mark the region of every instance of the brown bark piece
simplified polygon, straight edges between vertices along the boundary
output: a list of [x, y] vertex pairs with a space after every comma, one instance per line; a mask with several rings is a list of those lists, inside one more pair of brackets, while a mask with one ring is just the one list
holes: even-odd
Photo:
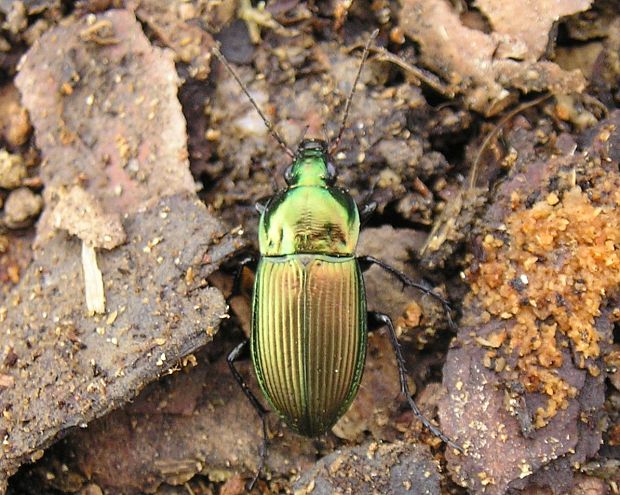
[[[208, 288], [188, 293], [184, 273], [207, 255], [212, 261], [203, 271], [204, 276], [215, 269], [219, 260], [233, 249], [233, 243], [226, 239], [205, 251], [205, 240], [217, 239], [221, 234], [221, 226], [207, 214], [205, 207], [191, 195], [178, 195], [165, 198], [144, 213], [128, 217], [124, 222], [129, 242], [120, 248], [100, 253], [99, 262], [105, 285], [108, 313], [97, 318], [86, 317], [79, 241], [67, 239], [66, 235], [58, 234], [35, 251], [35, 259], [21, 279], [19, 286], [8, 295], [2, 325], [6, 332], [2, 338], [2, 348], [11, 354], [11, 360], [4, 359], [3, 372], [14, 378], [15, 386], [4, 390], [1, 399], [4, 413], [0, 425], [6, 435], [0, 465], [5, 475], [10, 475], [24, 461], [36, 459], [40, 450], [46, 447], [60, 434], [75, 426], [83, 425], [132, 399], [148, 383], [174, 366], [181, 357], [206, 344], [212, 337], [227, 306], [218, 290]], [[154, 237], [162, 240], [149, 250], [148, 241]]]
[[[198, 473], [214, 479], [226, 479], [236, 472], [244, 474], [248, 480], [257, 469], [259, 458], [258, 449], [263, 435], [258, 416], [234, 379], [223, 357], [211, 364], [204, 355], [198, 355], [195, 368], [189, 363], [184, 371], [163, 379], [147, 388], [135, 402], [92, 423], [87, 430], [76, 432], [55, 446], [50, 457], [51, 463], [37, 466], [34, 470], [45, 480], [45, 473], [54, 472], [53, 486], [66, 491], [73, 483], [73, 492], [82, 484], [94, 482], [108, 493], [134, 494], [155, 492], [161, 484], [182, 485]], [[303, 471], [313, 463], [316, 453], [313, 440], [295, 435], [285, 428], [279, 429], [273, 421], [272, 426], [275, 437], [269, 447], [269, 455], [265, 472], [280, 477]], [[250, 360], [237, 364], [253, 390], [259, 391], [251, 370]]]
[[[514, 91], [518, 90], [524, 93], [547, 91], [560, 93], [581, 92], [585, 86], [585, 77], [578, 71], [563, 71], [553, 62], [537, 61], [533, 58], [522, 62], [514, 60], [517, 56], [521, 57], [528, 51], [524, 49], [515, 54], [510, 42], [511, 50], [502, 50], [501, 36], [496, 33], [487, 34], [464, 25], [447, 0], [402, 0], [401, 25], [406, 35], [420, 44], [422, 63], [437, 73], [461, 93], [465, 94], [467, 104], [470, 108], [488, 115], [496, 115], [514, 101]], [[526, 8], [520, 7], [514, 21], [520, 25], [527, 25], [526, 15], [532, 15]]]
[[[528, 46], [524, 58], [531, 60], [537, 60], [544, 55], [549, 43], [549, 33], [554, 23], [562, 17], [567, 16], [586, 10], [590, 7], [592, 0], [508, 0], [501, 1], [492, 0], [476, 0], [475, 5], [482, 11], [489, 21], [495, 33], [507, 37], [503, 41], [511, 44], [522, 43]], [[523, 20], [527, 14], [527, 23]]]
[[[449, 395], [440, 406], [442, 430], [465, 448], [465, 455], [447, 454], [452, 477], [473, 493], [500, 494], [534, 485], [549, 486], [556, 494], [569, 492], [573, 483], [573, 466], [595, 455], [600, 446], [606, 371], [603, 360], [612, 339], [618, 297], [616, 224], [619, 218], [618, 174], [620, 113], [616, 112], [574, 143], [566, 134], [557, 144], [558, 155], [544, 160], [532, 153], [531, 136], [518, 130], [523, 136], [509, 138], [519, 157], [507, 180], [498, 187], [487, 213], [481, 221], [481, 233], [465, 278], [473, 290], [464, 303], [463, 325], [449, 353], [443, 376]], [[538, 242], [551, 243], [541, 251]], [[589, 229], [602, 220], [603, 228]], [[516, 219], [530, 219], [521, 224]], [[605, 290], [596, 288], [603, 282]], [[485, 290], [487, 282], [494, 286]]]
[[380, 445], [375, 443], [339, 450], [321, 459], [314, 468], [306, 472], [294, 485], [295, 492], [300, 494], [325, 495], [336, 493], [386, 493], [439, 495], [440, 491], [438, 467], [432, 458], [428, 449], [420, 445], [410, 445], [400, 442]]
[[[216, 289], [188, 291], [189, 271], [202, 278], [216, 269], [220, 260], [235, 249], [236, 243], [196, 197], [187, 159], [185, 122], [177, 96], [178, 77], [169, 53], [151, 46], [132, 13], [122, 11], [110, 11], [99, 16], [72, 20], [46, 33], [26, 55], [16, 82], [33, 122], [36, 140], [44, 158], [40, 174], [45, 184], [46, 210], [39, 223], [33, 262], [3, 302], [1, 346], [5, 353], [1, 372], [12, 380], [2, 392], [0, 425], [4, 438], [0, 460], [1, 477], [10, 476], [20, 464], [38, 459], [46, 447], [72, 427], [82, 426], [133, 399], [144, 386], [175, 366], [179, 359], [210, 341], [227, 306]], [[124, 245], [97, 254], [104, 282], [108, 313], [92, 319], [86, 316], [79, 240], [55, 229], [51, 212], [61, 195], [78, 185], [97, 206], [97, 214], [80, 225], [80, 231], [96, 230], [102, 218], [122, 218], [122, 234], [127, 237]], [[123, 240], [118, 237], [110, 247]]]
[[[48, 206], [56, 203], [59, 192], [79, 184], [102, 204], [104, 211], [123, 213], [136, 211], [166, 195], [196, 190], [188, 165], [186, 143], [186, 124], [177, 95], [179, 80], [170, 51], [152, 47], [131, 12], [113, 10], [97, 16], [73, 21], [45, 33], [26, 54], [15, 81], [35, 128], [36, 143], [44, 155], [41, 177], [46, 186], [45, 199]], [[49, 207], [39, 227], [41, 233], [49, 227]]]

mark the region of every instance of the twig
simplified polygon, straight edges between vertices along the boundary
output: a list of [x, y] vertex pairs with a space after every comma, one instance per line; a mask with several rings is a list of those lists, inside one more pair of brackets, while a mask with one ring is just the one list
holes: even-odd
[[554, 94], [548, 93], [532, 100], [524, 103], [518, 106], [514, 109], [506, 114], [497, 124], [491, 132], [487, 135], [478, 151], [469, 175], [469, 190], [474, 188], [477, 176], [478, 168], [482, 155], [492, 140], [500, 131], [507, 122], [526, 109], [533, 107], [550, 98]]
[[375, 58], [381, 61], [386, 61], [394, 64], [400, 67], [437, 92], [449, 98], [454, 98], [456, 94], [455, 90], [441, 82], [439, 78], [433, 74], [415, 66], [406, 61], [401, 57], [388, 51], [384, 48], [380, 47], [371, 47], [370, 51], [377, 54]]

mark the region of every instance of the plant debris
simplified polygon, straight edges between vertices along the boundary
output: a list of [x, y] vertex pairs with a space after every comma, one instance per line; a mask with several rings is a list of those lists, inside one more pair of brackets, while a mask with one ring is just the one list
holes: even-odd
[[[551, 62], [538, 60], [540, 54], [539, 41], [534, 41], [522, 26], [532, 26], [530, 16], [539, 17], [537, 35], [547, 36], [540, 28], [548, 27], [558, 16], [578, 12], [586, 8], [590, 1], [563, 2], [560, 11], [545, 9], [543, 5], [534, 7], [545, 12], [544, 16], [538, 16], [525, 7], [522, 1], [515, 0], [498, 3], [477, 2], [481, 8], [491, 12], [491, 23], [495, 20], [498, 25], [498, 32], [488, 33], [464, 25], [456, 12], [445, 0], [402, 0], [402, 11], [401, 25], [405, 34], [421, 45], [421, 61], [464, 94], [468, 106], [489, 116], [497, 114], [515, 101], [515, 90], [525, 93], [551, 91], [558, 93], [581, 92], [585, 87], [586, 82], [581, 71], [568, 72]], [[531, 6], [537, 2], [527, 2]], [[514, 15], [507, 15], [510, 10]]]
[[438, 469], [427, 448], [419, 445], [408, 445], [400, 442], [387, 445], [372, 443], [336, 451], [323, 459], [311, 470], [305, 473], [294, 485], [296, 494], [311, 495], [309, 494], [324, 495], [338, 493], [391, 493], [436, 495], [440, 493]]
[[[459, 455], [424, 428], [401, 395], [392, 346], [383, 328], [371, 329], [364, 378], [356, 399], [332, 431], [315, 440], [297, 437], [272, 413], [269, 422], [269, 456], [253, 493], [422, 493], [481, 494], [617, 492], [620, 449], [620, 375], [618, 371], [618, 162], [620, 11], [614, 0], [440, 0], [306, 1], [26, 0], [0, 3], [0, 269], [0, 494], [7, 488], [11, 495], [79, 494], [240, 495], [259, 463], [261, 422], [228, 372], [225, 356], [250, 333], [252, 279], [247, 268], [242, 273], [242, 293], [227, 304], [235, 262], [253, 247], [258, 219], [254, 206], [282, 187], [289, 161], [239, 87], [211, 53], [216, 42], [259, 106], [291, 150], [305, 137], [332, 140], [337, 135], [364, 45], [376, 29], [338, 148], [333, 155], [338, 187], [347, 188], [360, 206], [377, 203], [357, 251], [383, 259], [449, 300], [458, 335], [437, 300], [400, 284], [375, 266], [365, 273], [368, 306], [393, 317], [407, 368], [407, 380], [422, 413], [437, 425], [467, 452]], [[237, 363], [250, 388], [261, 398], [248, 360]]]
[[581, 139], [580, 146], [565, 137], [561, 148], [571, 151], [539, 163], [536, 158], [521, 160], [498, 190], [483, 222], [478, 241], [480, 249], [463, 276], [471, 288], [456, 346], [449, 353], [443, 379], [450, 394], [441, 407], [443, 429], [465, 447], [466, 455], [448, 456], [456, 480], [473, 490], [503, 495], [509, 489], [537, 484], [571, 489], [572, 464], [582, 462], [598, 450], [602, 434], [600, 426], [604, 396], [605, 367], [601, 355], [611, 342], [613, 322], [620, 318], [616, 303], [619, 288], [617, 246], [620, 219], [618, 157], [620, 113], [616, 112]]
[[[21, 463], [39, 459], [44, 448], [70, 429], [81, 426], [132, 399], [144, 386], [175, 367], [179, 360], [211, 340], [225, 311], [224, 300], [217, 289], [189, 290], [184, 273], [192, 267], [202, 277], [217, 269], [218, 263], [239, 245], [197, 199], [188, 166], [184, 120], [176, 95], [178, 79], [169, 55], [149, 45], [133, 15], [119, 10], [101, 15], [119, 42], [105, 45], [81, 39], [80, 34], [93, 19], [76, 20], [47, 33], [27, 54], [16, 82], [32, 119], [45, 164], [41, 169], [47, 207], [38, 224], [35, 258], [1, 308], [4, 362], [2, 370], [13, 384], [3, 390], [0, 426], [4, 434], [0, 464], [4, 483]], [[115, 249], [98, 253], [107, 306], [106, 314], [91, 319], [84, 310], [80, 244], [56, 229], [59, 225], [96, 244]], [[116, 215], [109, 229], [106, 215]], [[105, 60], [114, 70], [100, 66]], [[109, 134], [100, 135], [100, 128], [108, 129]], [[144, 80], [146, 70], [154, 73]], [[83, 189], [69, 189], [79, 183]]]

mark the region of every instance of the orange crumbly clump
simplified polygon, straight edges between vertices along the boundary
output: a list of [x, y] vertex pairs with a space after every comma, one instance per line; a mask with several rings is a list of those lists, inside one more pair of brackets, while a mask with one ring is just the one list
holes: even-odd
[[[577, 186], [561, 195], [553, 193], [530, 208], [513, 212], [506, 220], [507, 243], [488, 234], [483, 242], [486, 258], [471, 286], [473, 295], [481, 300], [489, 314], [506, 320], [508, 352], [518, 352], [516, 372], [528, 391], [542, 393], [548, 397], [546, 407], [536, 410], [535, 425], [542, 428], [560, 409], [568, 407], [568, 401], [577, 391], [560, 377], [557, 370], [564, 363], [560, 333], [567, 337], [576, 356], [578, 365], [596, 375], [599, 369], [585, 360], [599, 356], [599, 337], [594, 323], [608, 294], [617, 289], [620, 282], [620, 257], [617, 249], [620, 244], [620, 182], [617, 176], [604, 179], [601, 187], [586, 194]], [[596, 206], [592, 201], [593, 196], [598, 200]]]

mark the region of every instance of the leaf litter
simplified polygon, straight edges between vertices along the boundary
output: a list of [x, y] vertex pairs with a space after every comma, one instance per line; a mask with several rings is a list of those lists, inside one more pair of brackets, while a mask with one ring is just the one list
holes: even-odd
[[[216, 289], [189, 292], [184, 280], [185, 271], [194, 266], [205, 275], [216, 269], [218, 261], [233, 250], [237, 242], [197, 199], [187, 160], [185, 124], [177, 98], [178, 77], [169, 54], [150, 46], [134, 17], [128, 12], [112, 11], [100, 17], [114, 43], [85, 42], [81, 34], [94, 24], [92, 18], [77, 19], [46, 33], [23, 60], [17, 82], [35, 129], [35, 138], [44, 160], [41, 170], [46, 208], [38, 224], [34, 258], [18, 284], [3, 300], [3, 373], [13, 379], [2, 391], [2, 456], [0, 460], [4, 483], [22, 462], [36, 460], [50, 443], [73, 428], [81, 427], [132, 399], [141, 389], [212, 338], [225, 311], [224, 299]], [[79, 235], [97, 251], [105, 289], [106, 313], [98, 317], [87, 316], [79, 242], [57, 228], [61, 227]], [[60, 199], [66, 193], [79, 202], [82, 214], [72, 220], [79, 210]]]
[[[223, 354], [240, 339], [239, 333], [220, 336], [202, 351], [226, 309], [217, 289], [196, 290], [227, 255], [254, 235], [250, 212], [255, 201], [271, 193], [287, 162], [233, 82], [209, 58], [213, 37], [220, 39], [256, 98], [289, 144], [297, 142], [309, 123], [308, 136], [333, 135], [365, 37], [378, 25], [383, 29], [359, 87], [337, 162], [342, 186], [348, 186], [360, 203], [371, 197], [380, 204], [372, 225], [397, 224], [369, 230], [372, 253], [395, 261], [411, 274], [423, 237], [442, 211], [452, 211], [450, 229], [432, 247], [437, 258], [414, 271], [455, 302], [464, 300], [460, 329], [442, 373], [448, 394], [439, 403], [442, 430], [467, 444], [469, 458], [446, 452], [449, 471], [428, 489], [455, 492], [496, 493], [546, 484], [569, 493], [611, 476], [603, 468], [575, 476], [575, 463], [583, 464], [597, 452], [608, 471], [615, 429], [601, 438], [607, 413], [613, 421], [613, 397], [602, 388], [614, 320], [612, 279], [602, 295], [590, 282], [574, 282], [587, 297], [591, 321], [575, 336], [560, 322], [562, 305], [536, 290], [544, 276], [511, 276], [543, 224], [554, 232], [553, 267], [567, 268], [561, 253], [588, 239], [578, 221], [563, 231], [551, 229], [581, 211], [585, 220], [606, 197], [592, 197], [602, 184], [592, 171], [614, 170], [615, 116], [590, 130], [617, 101], [617, 12], [602, 2], [549, 2], [534, 22], [523, 22], [539, 5], [483, 1], [469, 5], [434, 1], [373, 2], [372, 9], [337, 1], [315, 5], [295, 0], [269, 2], [264, 9], [245, 3], [87, 1], [31, 47], [17, 80], [42, 156], [41, 167], [28, 169], [25, 186], [33, 189], [32, 173], [39, 173], [45, 207], [37, 225], [35, 262], [17, 277], [11, 304], [49, 314], [72, 305], [53, 326], [40, 317], [26, 344], [8, 338], [1, 381], [2, 399], [15, 397], [16, 368], [50, 372], [44, 390], [55, 393], [70, 374], [91, 378], [86, 413], [70, 403], [84, 388], [69, 379], [75, 393], [43, 433], [24, 433], [32, 442], [5, 467], [41, 457], [44, 448], [75, 425], [90, 423], [91, 428], [71, 434], [11, 483], [23, 490], [46, 486], [88, 493], [143, 491], [162, 493], [243, 493], [242, 477], [251, 475], [257, 461], [258, 422], [226, 373]], [[308, 471], [315, 458], [328, 454], [344, 440], [356, 442], [382, 441], [404, 491], [412, 487], [413, 472], [406, 469], [412, 444], [426, 442], [438, 460], [444, 462], [439, 443], [420, 428], [398, 397], [389, 346], [381, 333], [374, 336], [361, 395], [335, 432], [317, 442], [303, 442], [273, 421], [273, 458], [259, 491], [287, 491], [304, 469], [299, 489], [354, 486], [359, 458], [354, 446]], [[421, 408], [430, 418], [443, 393], [438, 383], [449, 337], [444, 316], [429, 301], [369, 273], [370, 304], [388, 305], [399, 329]], [[87, 237], [104, 285], [106, 313], [94, 319], [86, 315], [80, 247]], [[15, 10], [11, 40], [24, 39], [28, 45], [62, 17], [51, 1], [37, 14]], [[53, 212], [76, 190], [100, 220], [84, 231], [67, 211], [68, 231], [56, 230]], [[507, 110], [520, 99], [547, 91], [557, 95], [517, 113]], [[567, 37], [599, 44], [577, 63], [578, 46], [565, 42]], [[148, 386], [133, 406], [120, 406], [167, 370], [178, 372]], [[495, 115], [506, 118], [475, 157]], [[511, 291], [520, 288], [539, 308], [519, 301], [516, 314]], [[593, 180], [573, 183], [563, 173], [573, 167]], [[41, 402], [34, 396], [33, 407], [45, 421], [51, 399]], [[12, 142], [6, 150], [27, 157], [28, 144]], [[71, 357], [70, 365], [53, 364], [59, 347]], [[473, 188], [465, 178], [473, 163], [480, 169]], [[104, 368], [87, 369], [85, 358], [103, 358]], [[505, 419], [499, 438], [482, 433]], [[0, 56], [1, 67], [15, 65], [16, 55]], [[464, 416], [459, 417], [463, 390], [470, 393]], [[195, 180], [199, 181], [207, 210], [197, 201]], [[7, 303], [2, 317], [19, 322]], [[27, 430], [41, 421], [23, 414]], [[499, 273], [513, 284], [493, 286]], [[584, 152], [602, 160], [585, 166]], [[521, 204], [502, 189], [517, 188]], [[27, 24], [43, 11], [37, 30]], [[145, 433], [125, 446], [127, 434]], [[45, 339], [51, 327], [56, 338], [53, 346]], [[514, 324], [531, 310], [536, 318]], [[117, 452], [128, 462], [118, 470]], [[423, 269], [430, 265], [443, 267], [433, 274]]]

